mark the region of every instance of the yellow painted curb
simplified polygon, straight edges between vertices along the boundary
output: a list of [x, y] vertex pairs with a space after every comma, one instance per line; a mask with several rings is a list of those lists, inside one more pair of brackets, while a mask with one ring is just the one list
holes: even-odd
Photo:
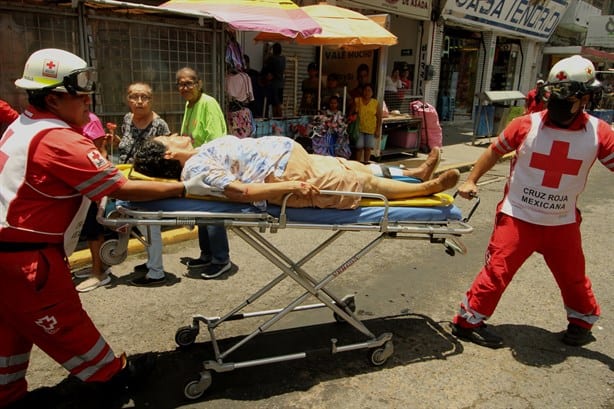
[[[177, 228], [178, 229], [169, 230], [162, 233], [162, 242], [165, 244], [170, 244], [193, 239], [197, 239], [197, 229]], [[89, 249], [84, 249], [74, 253], [68, 258], [72, 269], [78, 269], [91, 265], [91, 255]], [[129, 255], [141, 253], [145, 251], [145, 247], [140, 241], [135, 238], [129, 240], [128, 249], [128, 253]]]

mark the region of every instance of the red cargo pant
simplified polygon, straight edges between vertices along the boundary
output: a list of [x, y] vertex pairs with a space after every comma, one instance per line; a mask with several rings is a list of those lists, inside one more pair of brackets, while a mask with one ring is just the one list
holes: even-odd
[[580, 224], [581, 218], [578, 212], [576, 223], [557, 226], [542, 226], [526, 222], [498, 212], [496, 216], [495, 226], [485, 256], [485, 264], [474, 281], [461, 304], [459, 313], [455, 316], [453, 322], [463, 327], [477, 327], [492, 315], [504, 291], [526, 259], [534, 252], [542, 254], [560, 289], [569, 321], [585, 328], [590, 329], [600, 314], [600, 308], [594, 296], [589, 278], [585, 274], [585, 260], [581, 243]]
[[0, 252], [0, 408], [24, 396], [27, 391], [26, 372], [33, 343], [82, 381], [106, 381], [121, 370], [122, 363], [120, 358], [116, 358], [113, 352], [82, 307], [78, 294], [74, 288], [69, 269], [61, 246], [49, 246], [41, 250], [13, 252]]

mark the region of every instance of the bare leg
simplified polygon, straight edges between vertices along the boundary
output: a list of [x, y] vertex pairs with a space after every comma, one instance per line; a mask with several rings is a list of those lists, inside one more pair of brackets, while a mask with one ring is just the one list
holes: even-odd
[[[430, 180], [440, 161], [440, 149], [436, 147], [432, 149], [427, 158], [419, 167], [408, 169], [402, 169], [403, 176], [406, 176], [418, 178], [424, 181]], [[371, 167], [362, 163], [360, 160], [346, 161], [346, 166], [357, 172], [372, 174]]]
[[387, 179], [364, 174], [363, 189], [364, 193], [376, 193], [381, 194], [390, 199], [401, 199], [415, 197], [426, 196], [441, 192], [456, 186], [460, 177], [460, 172], [456, 169], [450, 169], [434, 179], [420, 183], [407, 183], [391, 179]]
[[372, 149], [367, 147], [365, 147], [364, 150], [364, 154], [363, 163], [368, 163], [370, 160]]
[[100, 235], [94, 240], [88, 240], [88, 246], [91, 254], [92, 260], [92, 275], [99, 278], [103, 277], [106, 267], [102, 262], [100, 255], [100, 249], [104, 241], [104, 235]]
[[364, 148], [357, 148], [356, 151], [356, 161], [363, 163]]
[[403, 170], [404, 176], [415, 177], [420, 179], [424, 181], [430, 180], [434, 171], [435, 171], [439, 164], [441, 156], [441, 151], [439, 147], [435, 147], [431, 149], [431, 150], [427, 158], [419, 167], [415, 168], [407, 169]]

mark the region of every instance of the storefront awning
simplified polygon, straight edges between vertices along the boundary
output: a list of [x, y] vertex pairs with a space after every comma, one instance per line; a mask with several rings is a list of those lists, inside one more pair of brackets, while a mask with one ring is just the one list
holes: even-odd
[[255, 41], [292, 41], [298, 44], [320, 46], [388, 46], [397, 44], [397, 37], [372, 19], [352, 10], [325, 4], [319, 4], [300, 8], [322, 27], [322, 32], [309, 37], [300, 35], [293, 39], [273, 33], [260, 33], [255, 37]]
[[307, 38], [322, 31], [321, 27], [315, 21], [293, 2], [288, 0], [171, 0], [159, 5], [160, 8], [176, 11], [189, 11], [212, 17], [219, 21], [226, 23], [234, 29], [244, 31], [254, 31], [272, 33], [278, 33], [291, 38], [298, 36]]

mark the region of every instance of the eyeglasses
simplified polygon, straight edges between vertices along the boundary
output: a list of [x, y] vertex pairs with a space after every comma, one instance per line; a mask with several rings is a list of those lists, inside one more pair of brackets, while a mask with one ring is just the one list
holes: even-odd
[[196, 86], [196, 82], [193, 82], [189, 81], [187, 82], [177, 82], [177, 84], [176, 84], [179, 89], [183, 88], [190, 89], [194, 88]]
[[547, 83], [543, 88], [552, 96], [559, 99], [564, 99], [572, 97], [581, 97], [585, 93], [585, 89], [584, 85], [578, 82], [573, 82]]
[[144, 102], [147, 102], [151, 100], [152, 98], [151, 96], [147, 95], [136, 94], [134, 95], [130, 95], [128, 96], [128, 100], [133, 102], [137, 102], [140, 100]]
[[62, 82], [50, 86], [45, 88], [54, 89], [63, 86], [68, 93], [72, 95], [83, 94], [90, 94], [94, 92], [96, 88], [97, 73], [92, 67], [87, 67], [82, 69], [71, 72], [69, 75], [65, 76]]

